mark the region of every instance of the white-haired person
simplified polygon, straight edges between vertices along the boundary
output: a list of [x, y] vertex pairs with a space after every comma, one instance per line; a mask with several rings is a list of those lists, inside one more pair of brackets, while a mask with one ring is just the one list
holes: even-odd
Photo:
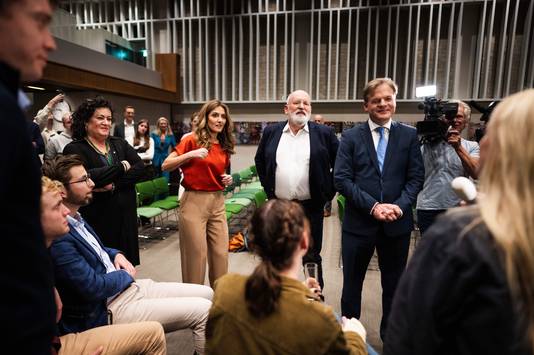
[[513, 95], [503, 100], [492, 113], [486, 134], [480, 145], [480, 194], [477, 205], [453, 209], [437, 219], [435, 223], [428, 231], [409, 264], [398, 286], [392, 308], [384, 354], [426, 354], [534, 354], [534, 138], [534, 90], [530, 89]]

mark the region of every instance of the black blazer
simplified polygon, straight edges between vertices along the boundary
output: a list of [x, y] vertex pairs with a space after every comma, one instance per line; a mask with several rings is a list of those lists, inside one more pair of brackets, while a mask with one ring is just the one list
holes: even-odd
[[124, 123], [122, 120], [121, 122], [115, 125], [114, 129], [113, 136], [125, 139], [125, 128]]
[[[309, 122], [310, 153], [309, 179], [311, 199], [319, 206], [323, 206], [325, 202], [331, 200], [335, 194], [335, 190], [333, 184], [333, 168], [335, 164], [336, 155], [339, 144], [338, 140], [331, 128], [327, 126]], [[259, 178], [264, 189], [269, 199], [276, 198], [275, 191], [276, 153], [283, 129], [288, 121], [284, 121], [266, 127], [261, 138], [255, 157], [255, 162]]]
[[[380, 173], [377, 157], [369, 125], [366, 121], [343, 133], [337, 157], [334, 175], [336, 189], [346, 197], [345, 217], [343, 223], [343, 230], [363, 235], [371, 235], [376, 233], [382, 224], [386, 235], [398, 235], [410, 233], [413, 228], [413, 220], [412, 205], [416, 202], [417, 195], [422, 188], [424, 179], [424, 168], [420, 150], [420, 146], [415, 128], [395, 122], [391, 126], [384, 164], [382, 173]], [[400, 219], [390, 223], [383, 223], [376, 220], [370, 213], [373, 206], [377, 202], [392, 203], [398, 205], [402, 209], [403, 215]]]

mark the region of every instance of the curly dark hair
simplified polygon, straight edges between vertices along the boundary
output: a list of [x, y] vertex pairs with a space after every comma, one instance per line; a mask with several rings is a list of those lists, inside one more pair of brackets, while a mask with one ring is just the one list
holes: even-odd
[[86, 99], [83, 103], [79, 105], [77, 109], [73, 112], [72, 117], [73, 122], [72, 127], [72, 136], [74, 140], [79, 140], [83, 139], [87, 136], [86, 127], [87, 123], [93, 115], [96, 109], [103, 108], [109, 108], [113, 117], [113, 110], [110, 102], [101, 96], [98, 96], [93, 99]]
[[301, 206], [297, 202], [281, 199], [276, 199], [269, 201], [255, 212], [250, 223], [251, 240], [249, 244], [253, 252], [261, 257], [262, 261], [248, 278], [246, 283], [245, 298], [248, 309], [255, 316], [259, 318], [265, 317], [275, 311], [281, 291], [281, 279], [279, 272], [284, 270], [291, 266], [293, 255], [303, 237], [305, 231], [309, 231], [309, 223]]

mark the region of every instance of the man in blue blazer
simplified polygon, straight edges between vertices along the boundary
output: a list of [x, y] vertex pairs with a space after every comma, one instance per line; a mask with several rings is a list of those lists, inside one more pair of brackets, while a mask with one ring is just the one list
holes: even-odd
[[335, 194], [333, 183], [333, 169], [339, 143], [332, 129], [327, 126], [309, 122], [311, 114], [311, 100], [309, 94], [302, 90], [297, 90], [290, 94], [284, 107], [284, 112], [289, 120], [268, 126], [265, 128], [255, 156], [255, 163], [261, 183], [269, 199], [280, 198], [298, 201], [303, 208], [310, 223], [313, 244], [303, 262], [316, 262], [319, 267], [319, 284], [324, 287], [320, 254], [322, 246], [323, 214], [324, 203], [331, 200]]
[[208, 286], [170, 282], [160, 283], [149, 279], [141, 280], [135, 279], [136, 269], [119, 250], [105, 247], [93, 229], [83, 219], [78, 212], [79, 208], [91, 202], [94, 184], [84, 167], [81, 158], [75, 155], [61, 155], [52, 160], [47, 160], [43, 166], [43, 173], [51, 179], [60, 181], [65, 187], [66, 195], [63, 202], [70, 212], [67, 216], [69, 231], [66, 235], [54, 241], [50, 247], [50, 252], [53, 262], [57, 289], [63, 300], [63, 314], [59, 324], [61, 334], [80, 332], [102, 325], [128, 323], [143, 321], [159, 321], [167, 332], [188, 328], [193, 331], [193, 337], [197, 353], [204, 353], [205, 327], [213, 293]]
[[337, 190], [347, 198], [342, 230], [343, 289], [341, 302], [342, 314], [347, 317], [360, 317], [362, 287], [369, 262], [376, 248], [381, 272], [383, 313], [380, 331], [381, 338], [384, 339], [393, 295], [399, 279], [406, 265], [411, 232], [413, 228], [412, 206], [423, 185], [424, 171], [419, 142], [414, 128], [392, 121], [396, 106], [397, 85], [390, 78], [379, 78], [369, 82], [364, 90], [364, 109], [369, 115], [369, 120], [345, 132], [342, 137], [335, 168], [334, 179]]

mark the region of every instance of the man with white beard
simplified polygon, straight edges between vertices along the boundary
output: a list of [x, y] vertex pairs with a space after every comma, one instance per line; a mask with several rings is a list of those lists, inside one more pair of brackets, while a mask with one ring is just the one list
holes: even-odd
[[323, 209], [325, 202], [331, 200], [335, 194], [333, 183], [333, 169], [339, 143], [334, 132], [330, 127], [309, 121], [311, 114], [311, 100], [309, 94], [302, 90], [296, 90], [289, 95], [283, 111], [289, 120], [268, 126], [264, 131], [255, 156], [255, 163], [261, 183], [269, 199], [280, 198], [297, 201], [301, 204], [310, 222], [312, 245], [302, 263], [314, 262], [318, 264], [318, 275], [320, 286], [324, 287], [320, 255], [322, 244], [323, 216]]

